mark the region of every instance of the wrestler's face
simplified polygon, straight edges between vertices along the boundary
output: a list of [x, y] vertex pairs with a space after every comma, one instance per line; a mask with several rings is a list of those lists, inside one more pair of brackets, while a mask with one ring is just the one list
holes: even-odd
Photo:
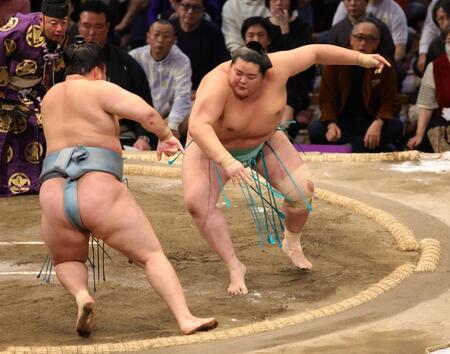
[[271, 41], [269, 36], [266, 30], [261, 25], [257, 24], [250, 26], [247, 30], [245, 34], [245, 42], [246, 44], [252, 41], [255, 41], [261, 44], [265, 52], [268, 52], [268, 48], [270, 44]]
[[263, 77], [259, 65], [249, 62], [244, 61], [240, 58], [238, 58], [235, 63], [232, 64], [230, 68], [229, 83], [235, 95], [240, 98], [245, 98], [252, 95], [260, 89], [262, 85]]
[[354, 18], [359, 18], [364, 15], [368, 4], [368, 0], [344, 0], [344, 5], [346, 9], [349, 16], [349, 17]]
[[351, 35], [350, 41], [351, 49], [367, 54], [372, 54], [376, 52], [378, 48], [380, 41], [380, 36], [378, 28], [374, 24], [366, 22], [364, 22], [355, 26]]
[[86, 42], [94, 42], [98, 44], [102, 47], [106, 44], [109, 27], [109, 22], [107, 22], [107, 16], [103, 13], [99, 13], [84, 11], [80, 13], [80, 17], [78, 23], [78, 30], [80, 35], [83, 36]]
[[43, 15], [41, 18], [41, 27], [46, 38], [53, 41], [60, 43], [64, 40], [69, 23], [68, 16], [61, 19], [47, 16]]
[[169, 52], [175, 42], [176, 38], [174, 28], [170, 24], [166, 24], [155, 22], [151, 27], [149, 32], [147, 34], [147, 42], [150, 46], [151, 50], [151, 54], [154, 60], [159, 61], [165, 58]]

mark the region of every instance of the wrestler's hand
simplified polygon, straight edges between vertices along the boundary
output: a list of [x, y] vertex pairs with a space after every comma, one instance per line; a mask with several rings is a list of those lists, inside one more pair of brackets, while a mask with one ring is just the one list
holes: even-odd
[[227, 159], [221, 162], [221, 165], [224, 170], [226, 175], [234, 184], [238, 184], [245, 181], [247, 183], [252, 184], [252, 178], [248, 175], [246, 170], [244, 166], [243, 166], [241, 162], [232, 157], [228, 157]]
[[172, 135], [170, 135], [170, 137], [164, 140], [160, 140], [158, 141], [157, 150], [157, 160], [160, 161], [163, 153], [167, 156], [171, 156], [175, 154], [179, 151], [184, 154], [184, 149], [183, 147], [177, 138]]
[[358, 54], [357, 63], [358, 65], [367, 68], [376, 68], [375, 71], [376, 74], [380, 74], [382, 71], [385, 65], [389, 67], [391, 67], [391, 65], [385, 58], [378, 54], [368, 54], [360, 53]]

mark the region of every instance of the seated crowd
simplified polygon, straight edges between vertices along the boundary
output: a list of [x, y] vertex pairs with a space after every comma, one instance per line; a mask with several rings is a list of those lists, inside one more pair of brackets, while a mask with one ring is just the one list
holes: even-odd
[[[351, 152], [378, 152], [416, 149], [427, 152], [442, 152], [450, 149], [450, 81], [445, 79], [450, 77], [450, 0], [336, 0], [332, 1], [290, 0], [126, 0], [70, 0], [69, 44], [78, 33], [88, 42], [96, 42], [102, 46], [106, 57], [108, 80], [138, 95], [154, 107], [166, 121], [173, 134], [184, 142], [187, 134], [187, 123], [197, 87], [205, 74], [222, 62], [229, 60], [233, 50], [252, 41], [258, 41], [266, 52], [286, 50], [313, 43], [328, 43], [353, 49], [365, 53], [379, 53], [389, 60], [393, 66], [376, 75], [373, 69], [349, 66], [313, 67], [289, 79], [286, 84], [287, 98], [282, 124], [293, 143], [308, 144], [346, 145]], [[122, 145], [142, 150], [156, 149], [157, 139], [133, 121], [121, 120], [120, 133]], [[27, 0], [3, 0], [0, 5], [0, 25], [5, 25], [9, 17], [18, 12], [39, 11], [41, 1]]]

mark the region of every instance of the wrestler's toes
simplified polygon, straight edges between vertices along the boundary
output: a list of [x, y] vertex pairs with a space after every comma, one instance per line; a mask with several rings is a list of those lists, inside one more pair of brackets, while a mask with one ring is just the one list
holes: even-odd
[[248, 293], [248, 289], [244, 286], [234, 286], [230, 285], [229, 289], [228, 287], [228, 292], [233, 295], [244, 295]]
[[186, 327], [181, 330], [182, 334], [186, 335], [190, 335], [195, 333], [199, 331], [208, 331], [213, 329], [217, 327], [218, 325], [218, 321], [214, 318], [209, 318], [205, 319], [197, 318], [194, 322], [194, 323]]

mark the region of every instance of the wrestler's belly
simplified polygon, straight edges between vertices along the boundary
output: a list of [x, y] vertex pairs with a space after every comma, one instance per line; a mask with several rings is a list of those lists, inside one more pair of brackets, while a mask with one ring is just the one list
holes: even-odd
[[257, 146], [270, 139], [275, 132], [278, 125], [277, 121], [271, 120], [270, 121], [260, 122], [256, 125], [253, 121], [251, 125], [244, 126], [234, 125], [224, 125], [215, 127], [215, 131], [220, 141], [227, 149], [234, 148], [248, 148]]
[[269, 134], [264, 135], [260, 136], [244, 137], [223, 138], [219, 138], [226, 149], [233, 149], [248, 148], [255, 147], [270, 139], [275, 132], [275, 130]]

